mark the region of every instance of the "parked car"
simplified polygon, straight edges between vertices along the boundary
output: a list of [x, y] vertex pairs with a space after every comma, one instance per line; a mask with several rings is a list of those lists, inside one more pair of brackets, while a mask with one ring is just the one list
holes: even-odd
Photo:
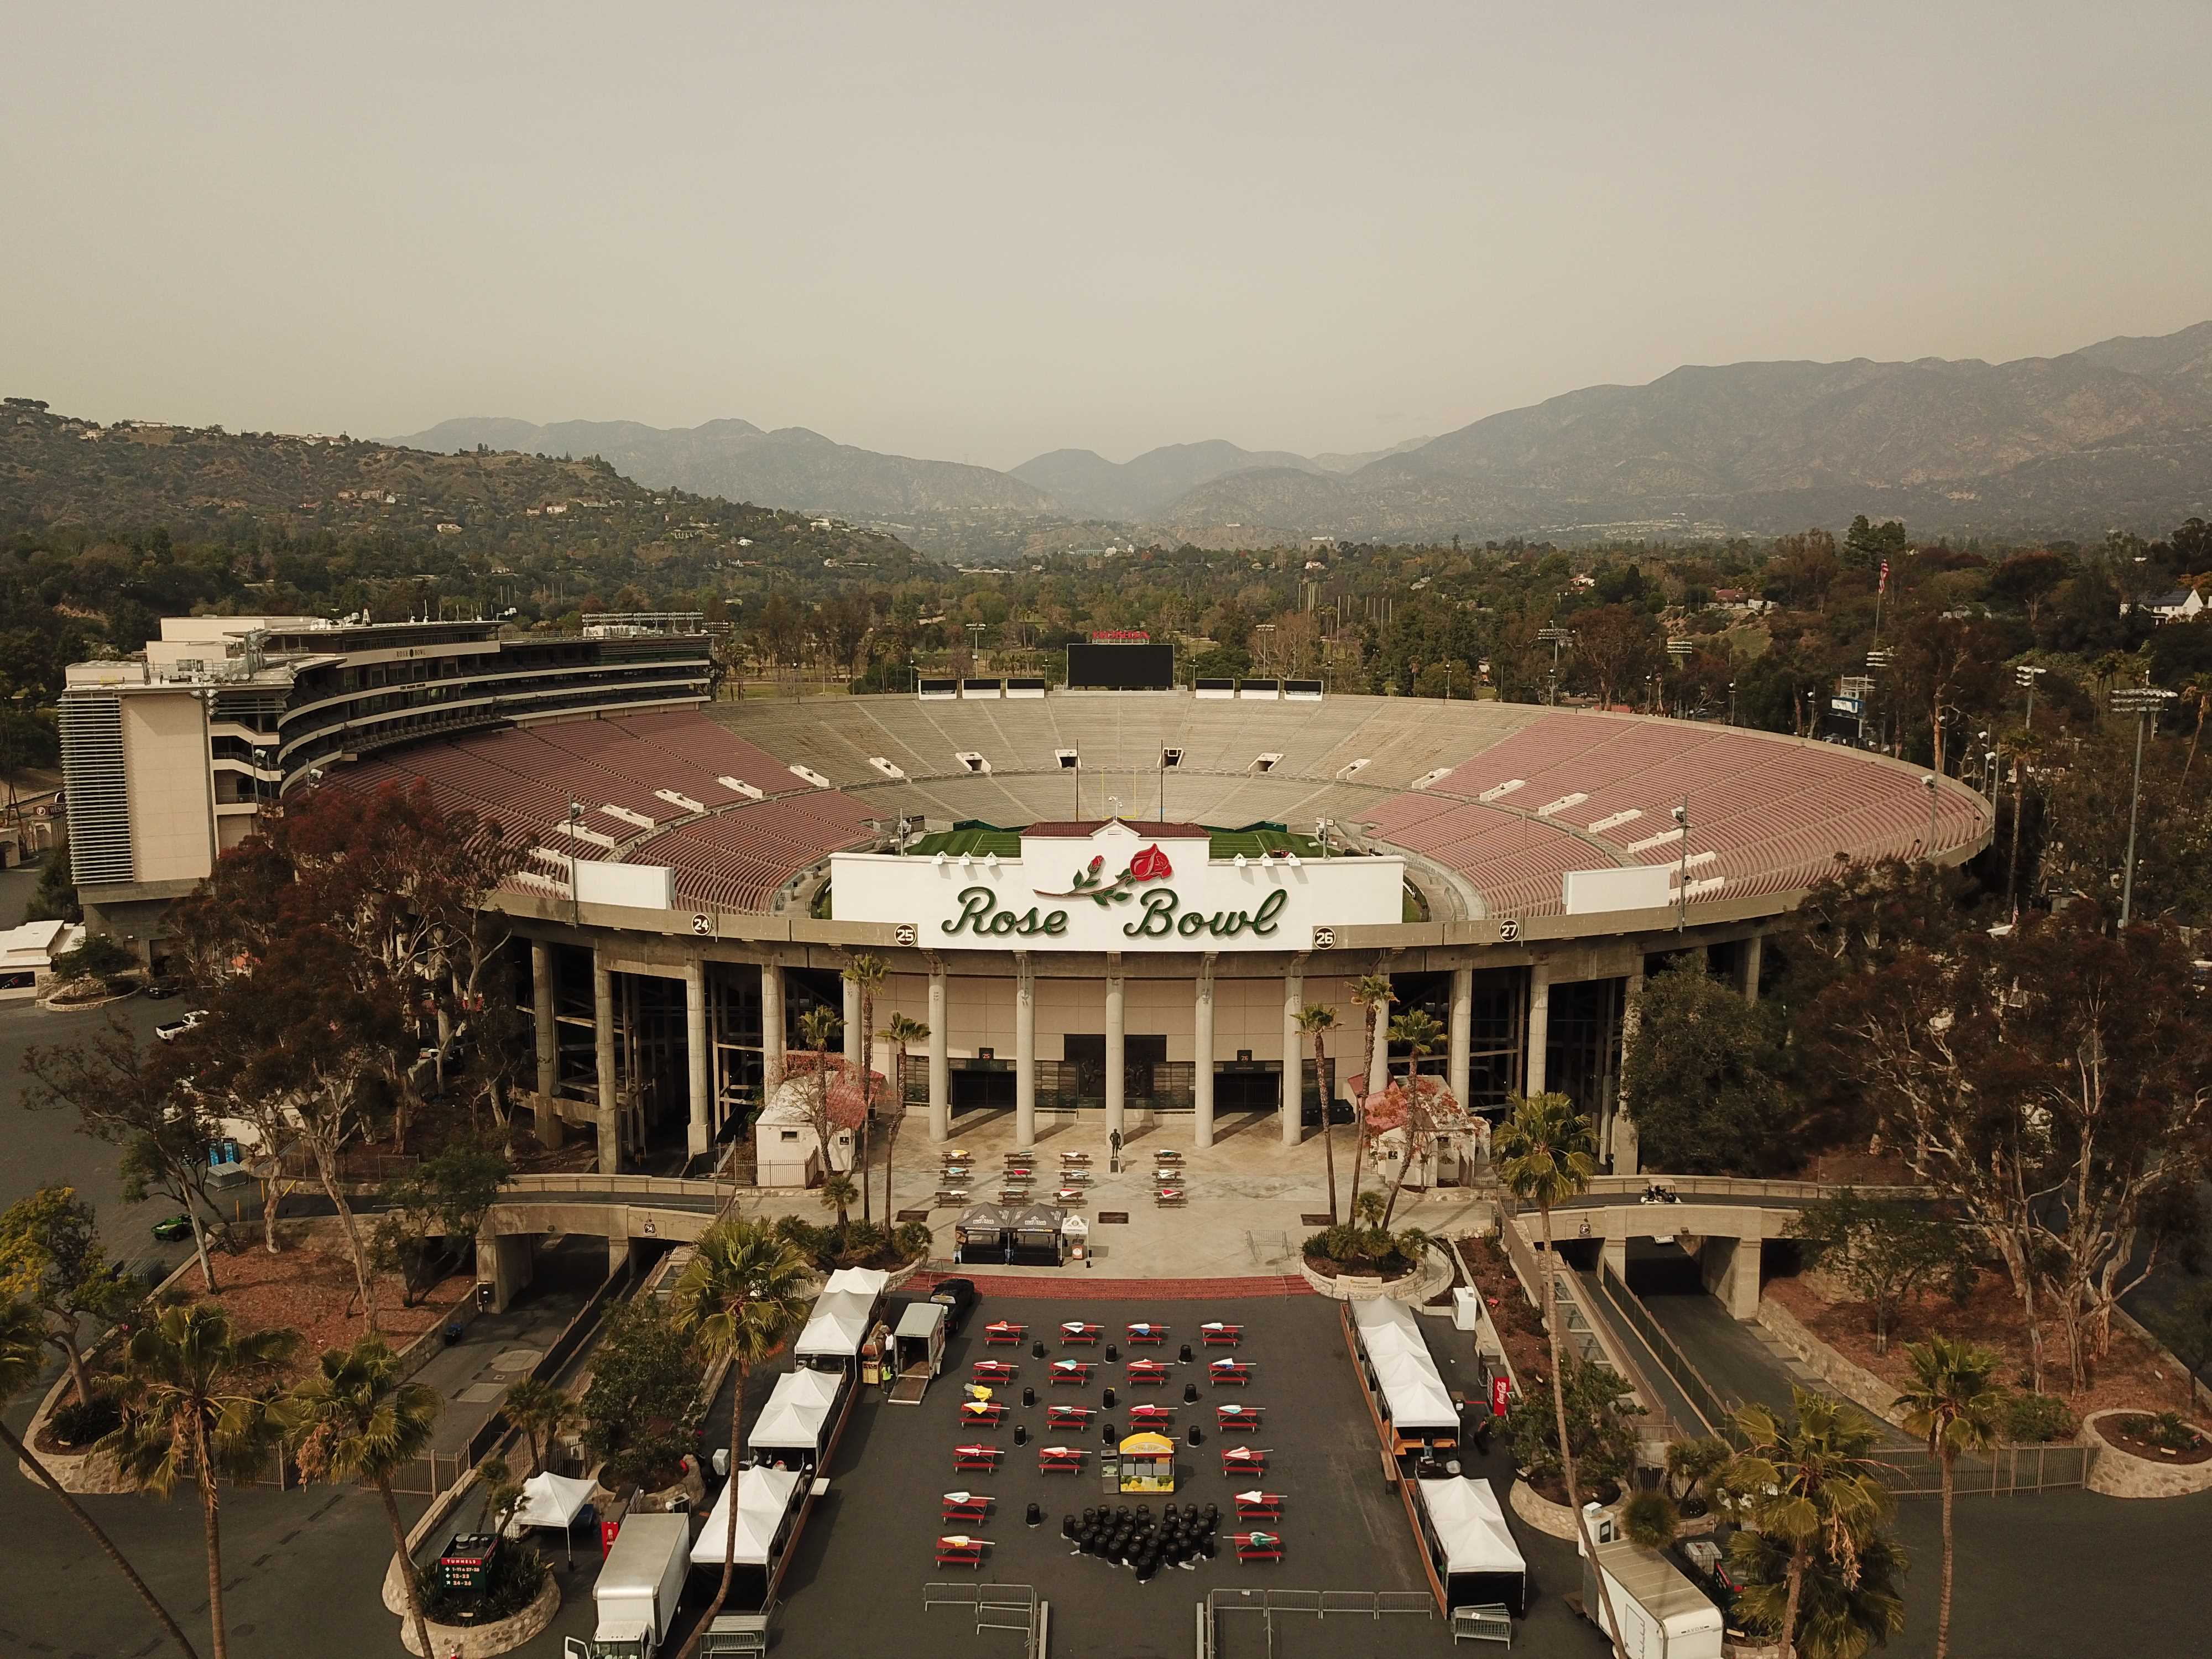
[[950, 1278], [939, 1281], [928, 1299], [951, 1309], [946, 1320], [947, 1335], [957, 1334], [979, 1300], [979, 1294], [972, 1280], [962, 1278]]
[[149, 977], [144, 984], [144, 994], [149, 1000], [162, 1000], [176, 994], [183, 988], [181, 981], [174, 975], [161, 975]]
[[173, 1042], [184, 1034], [197, 1028], [209, 1018], [208, 1010], [189, 1010], [180, 1018], [159, 1024], [155, 1029], [155, 1036], [165, 1042]]
[[164, 1218], [155, 1224], [152, 1229], [152, 1235], [157, 1241], [167, 1243], [191, 1238], [192, 1231], [189, 1217], [182, 1212]]

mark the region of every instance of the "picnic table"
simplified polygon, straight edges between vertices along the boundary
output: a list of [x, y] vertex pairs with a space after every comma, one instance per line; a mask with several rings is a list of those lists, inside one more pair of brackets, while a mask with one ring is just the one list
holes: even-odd
[[1047, 1407], [1047, 1425], [1052, 1427], [1069, 1427], [1087, 1428], [1096, 1414], [1096, 1407], [1060, 1404], [1053, 1404]]
[[1174, 1412], [1173, 1407], [1152, 1404], [1131, 1406], [1127, 1415], [1133, 1427], [1158, 1431], [1171, 1427]]
[[1146, 1359], [1131, 1361], [1127, 1367], [1127, 1382], [1129, 1385], [1147, 1384], [1164, 1384], [1168, 1380], [1167, 1368], [1162, 1362]]
[[1222, 1471], [1224, 1476], [1234, 1477], [1240, 1474], [1264, 1474], [1270, 1449], [1246, 1446], [1224, 1447], [1221, 1455]]
[[1170, 1329], [1169, 1326], [1151, 1322], [1134, 1322], [1126, 1326], [1126, 1339], [1132, 1346], [1146, 1344], [1156, 1345], [1164, 1343]]
[[1231, 1534], [1231, 1539], [1238, 1562], [1269, 1561], [1279, 1562], [1283, 1559], [1282, 1538], [1278, 1534], [1255, 1530], [1247, 1533]]
[[1202, 1340], [1206, 1346], [1237, 1346], [1241, 1341], [1243, 1328], [1241, 1324], [1215, 1321], [1204, 1322], [1200, 1327]]
[[1157, 1207], [1179, 1207], [1187, 1204], [1187, 1192], [1181, 1187], [1163, 1186], [1155, 1193], [1155, 1203]]
[[995, 1472], [998, 1460], [1003, 1455], [1000, 1448], [981, 1443], [969, 1443], [957, 1446], [954, 1449], [956, 1469]]
[[980, 1571], [989, 1540], [963, 1534], [939, 1535], [936, 1544], [936, 1565], [939, 1566], [966, 1566]]
[[1280, 1518], [1284, 1495], [1255, 1489], [1236, 1493], [1233, 1498], [1238, 1521], [1273, 1520]]
[[1018, 1375], [1018, 1368], [1015, 1364], [1003, 1360], [986, 1358], [974, 1362], [973, 1370], [978, 1380], [995, 1383], [1008, 1383]]
[[1261, 1408], [1247, 1405], [1229, 1404], [1216, 1407], [1217, 1430], [1257, 1428], [1261, 1416]]
[[943, 1493], [941, 1500], [941, 1519], [947, 1522], [981, 1522], [988, 1519], [993, 1501], [988, 1495], [969, 1492], [963, 1490]]
[[1062, 1345], [1095, 1345], [1099, 1340], [1102, 1328], [1097, 1322], [1080, 1321], [1066, 1321], [1060, 1325], [1059, 1330]]
[[968, 1203], [970, 1191], [965, 1188], [940, 1187], [934, 1194], [934, 1205], [939, 1207], [963, 1206]]
[[1004, 1402], [994, 1400], [971, 1400], [962, 1402], [958, 1409], [959, 1419], [963, 1423], [996, 1427], [1002, 1422], [1007, 1408]]
[[1207, 1368], [1208, 1379], [1215, 1384], [1244, 1386], [1249, 1383], [1251, 1374], [1249, 1363], [1233, 1358], [1224, 1358], [1212, 1362]]
[[987, 1325], [984, 1331], [987, 1346], [1018, 1346], [1026, 1339], [1027, 1332], [1026, 1326], [1015, 1322], [998, 1321]]
[[1085, 1151], [1063, 1151], [1058, 1155], [1061, 1165], [1089, 1166], [1093, 1161], [1093, 1154]]
[[1059, 1473], [1081, 1474], [1087, 1452], [1083, 1449], [1061, 1445], [1041, 1447], [1039, 1450], [1039, 1468], [1041, 1474]]
[[1073, 1382], [1079, 1386], [1088, 1384], [1091, 1369], [1091, 1362], [1070, 1359], [1054, 1361], [1050, 1368], [1050, 1380], [1052, 1383]]
[[1064, 1187], [1055, 1189], [1053, 1197], [1054, 1202], [1062, 1207], [1079, 1207], [1087, 1202], [1088, 1194], [1082, 1187]]
[[1185, 1162], [1184, 1156], [1181, 1152], [1171, 1149], [1159, 1149], [1152, 1154], [1156, 1165], [1182, 1166]]

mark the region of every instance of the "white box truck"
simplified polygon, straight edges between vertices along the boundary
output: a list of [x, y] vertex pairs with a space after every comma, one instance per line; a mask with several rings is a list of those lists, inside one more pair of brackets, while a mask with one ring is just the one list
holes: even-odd
[[673, 1619], [689, 1568], [691, 1546], [691, 1516], [684, 1513], [632, 1515], [625, 1518], [605, 1560], [593, 1591], [597, 1622], [592, 1649], [596, 1659], [653, 1659]]
[[1605, 1605], [1600, 1595], [1599, 1579], [1601, 1574], [1623, 1650], [1629, 1659], [1721, 1659], [1724, 1623], [1720, 1609], [1694, 1582], [1661, 1553], [1617, 1536], [1611, 1517], [1591, 1517], [1596, 1540], [1582, 1561], [1583, 1612], [1603, 1632]]

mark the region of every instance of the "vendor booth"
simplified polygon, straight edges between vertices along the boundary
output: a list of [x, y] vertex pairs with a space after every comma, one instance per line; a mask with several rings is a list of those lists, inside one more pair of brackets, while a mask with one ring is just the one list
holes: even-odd
[[726, 1484], [690, 1550], [691, 1566], [718, 1574], [723, 1566], [732, 1503], [738, 1514], [735, 1547], [727, 1558], [735, 1564], [727, 1607], [735, 1611], [763, 1612], [773, 1598], [782, 1565], [798, 1535], [799, 1515], [807, 1493], [809, 1477], [795, 1471], [756, 1467], [738, 1469]]
[[572, 1540], [571, 1528], [591, 1506], [591, 1496], [596, 1484], [589, 1480], [564, 1477], [548, 1471], [532, 1477], [523, 1484], [522, 1496], [508, 1522], [507, 1530], [509, 1537], [519, 1537], [526, 1528], [556, 1529]]
[[975, 1204], [962, 1212], [954, 1228], [954, 1256], [960, 1263], [977, 1263], [1060, 1266], [1064, 1261], [1065, 1239], [1073, 1237], [1064, 1231], [1067, 1216], [1060, 1207], [1042, 1204]]
[[812, 1311], [793, 1348], [799, 1364], [814, 1369], [854, 1372], [861, 1346], [875, 1320], [876, 1297], [859, 1291], [825, 1292], [816, 1300]]
[[948, 1308], [933, 1301], [920, 1301], [906, 1306], [894, 1333], [890, 1402], [898, 1404], [920, 1404], [930, 1382], [943, 1370]]
[[1443, 1383], [1413, 1312], [1389, 1297], [1340, 1304], [1340, 1314], [1358, 1360], [1361, 1382], [1383, 1425], [1394, 1455], [1406, 1459], [1457, 1447], [1459, 1434], [1459, 1405]]
[[1081, 1216], [1070, 1212], [1064, 1215], [1060, 1225], [1061, 1260], [1069, 1263], [1087, 1263], [1090, 1256], [1090, 1224]]
[[1176, 1491], [1176, 1442], [1158, 1433], [1142, 1432], [1126, 1437], [1119, 1443], [1119, 1491], [1124, 1493], [1166, 1494]]
[[1063, 1222], [1066, 1212], [1060, 1207], [1040, 1202], [1011, 1206], [1007, 1261], [1018, 1265], [1060, 1266], [1063, 1261]]
[[835, 1429], [848, 1381], [834, 1373], [802, 1368], [780, 1377], [747, 1439], [748, 1449], [755, 1463], [801, 1470], [811, 1469], [822, 1462]]
[[1503, 1604], [1518, 1614], [1525, 1610], [1526, 1564], [1512, 1538], [1495, 1491], [1487, 1480], [1459, 1478], [1414, 1481], [1422, 1542], [1444, 1590], [1447, 1614], [1453, 1609]]

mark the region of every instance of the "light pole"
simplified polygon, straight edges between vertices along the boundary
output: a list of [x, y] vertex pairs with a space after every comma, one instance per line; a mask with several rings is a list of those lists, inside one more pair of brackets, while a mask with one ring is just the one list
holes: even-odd
[[568, 825], [571, 857], [572, 925], [580, 927], [580, 902], [578, 884], [580, 827], [584, 810], [580, 800], [572, 798], [569, 805]]
[[[2007, 909], [2009, 918], [2016, 924], [2018, 918], [2017, 890], [2018, 862], [2021, 823], [2024, 810], [2025, 765], [2025, 745], [2017, 745], [2014, 754], [2015, 800], [2008, 872]], [[2027, 690], [2024, 736], [2032, 738], [2033, 700], [2036, 679], [2047, 671], [2027, 664], [2015, 666], [2015, 682]]]
[[2120, 926], [2124, 931], [2130, 923], [2142, 763], [2146, 725], [2154, 720], [2164, 704], [2177, 695], [2172, 691], [2148, 686], [2115, 689], [2111, 695], [2112, 706], [2116, 713], [2134, 713], [2137, 725], [2129, 830], [2125, 855]]
[[1678, 870], [1678, 933], [1685, 932], [1686, 924], [1686, 876], [1688, 842], [1690, 834], [1689, 797], [1686, 793], [1680, 805], [1672, 810], [1672, 815], [1680, 830], [1680, 839]]
[[1728, 684], [1729, 707], [1728, 711], [1728, 724], [1732, 726], [1735, 724], [1736, 682], [1732, 678]]
[[1557, 626], [1548, 626], [1539, 630], [1535, 638], [1540, 642], [1549, 642], [1553, 647], [1553, 659], [1548, 690], [1548, 701], [1551, 706], [1556, 706], [1559, 676], [1559, 649], [1563, 643], [1572, 638], [1572, 630]]
[[[1686, 637], [1668, 639], [1666, 648], [1668, 655], [1675, 664], [1679, 675], [1694, 650], [1694, 641]], [[1662, 700], [1660, 714], [1665, 714]], [[1663, 700], [1663, 675], [1661, 683]]]
[[[1866, 659], [1870, 679], [1878, 680], [1882, 672], [1891, 665], [1894, 653], [1889, 648], [1878, 647], [1868, 652]], [[1860, 720], [1860, 732], [1861, 746], [1865, 747], [1867, 721], [1865, 709], [1863, 703]], [[1886, 749], [1886, 714], [1884, 714], [1885, 728], [1882, 733], [1882, 746]]]
[[1935, 852], [1940, 790], [1937, 776], [1931, 773], [1923, 775], [1921, 781], [1928, 794], [1929, 805], [1929, 827], [1923, 849], [1923, 858], [1932, 864]]

